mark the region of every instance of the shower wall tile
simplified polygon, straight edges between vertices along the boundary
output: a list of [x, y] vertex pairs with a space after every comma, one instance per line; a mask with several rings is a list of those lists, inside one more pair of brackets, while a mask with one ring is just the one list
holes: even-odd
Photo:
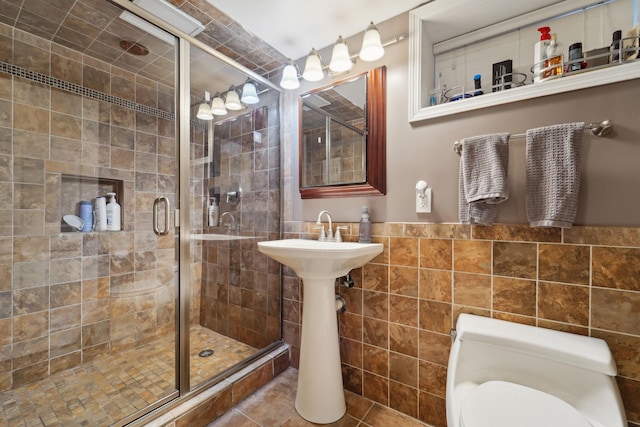
[[[640, 232], [638, 228], [590, 227], [574, 227], [564, 230], [548, 228], [534, 229], [526, 225], [497, 225], [490, 227], [435, 224], [373, 224], [375, 240], [385, 244], [384, 253], [354, 273], [356, 284], [352, 289], [340, 288], [339, 292], [348, 302], [348, 311], [338, 316], [342, 355], [344, 387], [437, 427], [446, 427], [445, 402], [446, 369], [452, 340], [449, 334], [460, 313], [471, 313], [535, 326], [602, 338], [608, 343], [618, 366], [618, 381], [629, 421], [640, 424], [640, 360], [637, 349], [640, 344], [640, 293], [637, 266], [640, 260]], [[292, 347], [292, 365], [299, 364], [300, 329], [299, 316], [290, 316], [289, 311], [299, 307], [303, 291], [301, 282], [290, 269], [284, 268], [284, 338]], [[313, 223], [285, 222], [285, 237], [314, 238]], [[419, 268], [402, 265], [413, 256], [419, 257]], [[346, 224], [354, 238], [358, 224]]]
[[[175, 235], [158, 238], [151, 229], [151, 207], [158, 189], [175, 204], [176, 148], [174, 122], [100, 100], [86, 97], [23, 78], [1, 75], [0, 80], [0, 204], [9, 210], [0, 213], [0, 346], [12, 344], [14, 349], [0, 369], [0, 389], [17, 386], [65, 369], [72, 368], [103, 353], [138, 345], [174, 330]], [[173, 89], [74, 50], [94, 28], [70, 14], [66, 19], [83, 28], [84, 34], [61, 31], [53, 44], [39, 37], [47, 28], [4, 31], [10, 27], [0, 26], [0, 59], [37, 72], [100, 92], [174, 112]], [[63, 232], [62, 215], [78, 213], [78, 208], [64, 175], [121, 180], [123, 192], [117, 196], [123, 207], [123, 233], [81, 233]], [[81, 198], [94, 198], [99, 190], [95, 184], [79, 180], [76, 189]], [[47, 7], [43, 1], [24, 6]]]
[[35, 132], [41, 134], [48, 134], [50, 125], [49, 116], [49, 111], [45, 109], [30, 106], [22, 104], [14, 103], [13, 106], [13, 117], [14, 115], [13, 125], [14, 129]]
[[49, 308], [49, 288], [45, 286], [40, 287], [30, 288], [13, 291], [13, 316], [19, 316], [25, 314], [40, 312]]

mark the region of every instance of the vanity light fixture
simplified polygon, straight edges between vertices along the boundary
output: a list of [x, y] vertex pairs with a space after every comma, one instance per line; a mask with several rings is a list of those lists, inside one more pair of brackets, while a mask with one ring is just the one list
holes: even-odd
[[218, 92], [214, 97], [211, 103], [211, 112], [215, 115], [221, 116], [222, 115], [226, 115], [228, 112], [225, 106], [225, 102]]
[[301, 76], [296, 63], [289, 59], [283, 70], [280, 86], [285, 89], [296, 89], [300, 87], [299, 77], [302, 77], [306, 81], [314, 82], [322, 80], [325, 76], [327, 68], [331, 75], [342, 73], [348, 71], [353, 67], [355, 58], [359, 58], [364, 61], [368, 62], [375, 61], [383, 57], [386, 47], [390, 45], [398, 43], [406, 39], [406, 35], [400, 35], [384, 43], [381, 42], [380, 33], [372, 21], [364, 32], [362, 47], [358, 55], [350, 55], [347, 45], [342, 36], [340, 36], [333, 47], [331, 60], [328, 66], [323, 66], [321, 57], [316, 49], [312, 48], [306, 59], [304, 70]]
[[241, 101], [244, 103], [249, 105], [258, 103], [260, 101], [257, 92], [255, 83], [251, 82], [252, 81], [247, 81], [243, 86], [242, 90], [242, 94]]
[[205, 92], [205, 102], [200, 104], [198, 108], [198, 113], [197, 111], [196, 117], [201, 120], [213, 120], [213, 115], [211, 109], [209, 105], [210, 99], [210, 93], [206, 91]]
[[384, 56], [384, 48], [382, 45], [379, 32], [376, 26], [371, 21], [364, 34], [362, 46], [359, 54], [359, 58], [366, 62], [378, 60]]
[[333, 48], [331, 60], [329, 64], [329, 68], [332, 72], [337, 73], [344, 72], [349, 70], [353, 67], [353, 63], [350, 56], [349, 52], [348, 47], [341, 35], [340, 35]]
[[302, 76], [304, 80], [313, 82], [322, 80], [324, 77], [324, 73], [322, 65], [320, 56], [314, 47], [312, 48], [306, 60], [305, 67]]
[[281, 81], [280, 82], [280, 86], [285, 89], [296, 89], [300, 87], [300, 83], [298, 77], [298, 71], [297, 67], [293, 61], [289, 59], [286, 66], [284, 67]]
[[229, 90], [226, 95], [225, 102], [225, 108], [228, 110], [235, 111], [240, 110], [243, 108], [238, 94], [233, 86]]

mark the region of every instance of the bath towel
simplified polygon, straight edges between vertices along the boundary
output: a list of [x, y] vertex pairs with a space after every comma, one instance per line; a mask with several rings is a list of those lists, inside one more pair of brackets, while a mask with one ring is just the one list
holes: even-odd
[[459, 174], [459, 218], [462, 223], [475, 223], [481, 225], [490, 225], [494, 223], [497, 212], [497, 204], [507, 200], [509, 196], [507, 184], [508, 148], [509, 133], [499, 133], [466, 138], [460, 141], [461, 149], [461, 156]]
[[580, 158], [583, 132], [585, 124], [581, 122], [556, 125], [527, 130], [526, 135], [526, 183], [525, 194], [527, 214], [531, 227], [556, 227], [567, 228], [571, 227], [575, 219], [580, 185]]

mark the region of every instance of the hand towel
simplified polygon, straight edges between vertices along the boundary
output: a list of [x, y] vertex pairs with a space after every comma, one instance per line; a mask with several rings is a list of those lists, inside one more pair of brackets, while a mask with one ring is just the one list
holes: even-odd
[[527, 214], [531, 227], [553, 227], [570, 228], [575, 220], [580, 184], [580, 160], [583, 130], [585, 126], [584, 122], [555, 125], [527, 130], [526, 135], [526, 183], [525, 194]]
[[495, 205], [508, 199], [509, 195], [507, 184], [508, 148], [509, 133], [494, 134], [482, 135], [464, 139], [460, 141], [462, 151], [461, 156], [459, 174], [459, 218], [462, 223], [475, 223], [481, 225], [493, 225], [498, 210]]

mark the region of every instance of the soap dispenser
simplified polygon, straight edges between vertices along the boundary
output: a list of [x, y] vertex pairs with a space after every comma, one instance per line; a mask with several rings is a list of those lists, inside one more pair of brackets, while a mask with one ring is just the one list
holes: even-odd
[[109, 202], [106, 207], [107, 227], [107, 231], [121, 231], [121, 209], [120, 205], [116, 202], [116, 193], [110, 192], [106, 195], [110, 197]]
[[359, 243], [371, 243], [371, 224], [369, 212], [367, 206], [362, 206], [362, 213], [361, 218], [359, 224]]
[[208, 208], [208, 226], [211, 227], [215, 227], [219, 226], [219, 206], [216, 198], [215, 197], [211, 197], [211, 203]]

